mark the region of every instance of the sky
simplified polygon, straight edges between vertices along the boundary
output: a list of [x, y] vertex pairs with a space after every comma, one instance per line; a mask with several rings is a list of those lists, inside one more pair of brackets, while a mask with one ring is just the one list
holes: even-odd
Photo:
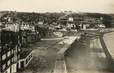
[[88, 12], [103, 13], [114, 13], [114, 0], [0, 0], [0, 11], [4, 11], [8, 10], [12, 11], [27, 12], [57, 12], [66, 11], [81, 12]]

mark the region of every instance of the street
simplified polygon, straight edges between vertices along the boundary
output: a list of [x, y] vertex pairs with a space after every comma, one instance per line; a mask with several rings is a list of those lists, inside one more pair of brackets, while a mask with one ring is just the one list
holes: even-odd
[[54, 39], [44, 39], [39, 42], [38, 42], [32, 46], [34, 47], [30, 48], [33, 49], [33, 59], [29, 65], [28, 66], [28, 67], [23, 70], [17, 73], [51, 73], [53, 70], [56, 58], [57, 52], [57, 48], [62, 47], [60, 46], [64, 46], [62, 45], [56, 44], [59, 42], [63, 40], [63, 38], [57, 38], [59, 39], [56, 38]]
[[67, 52], [66, 59], [66, 64], [68, 71], [68, 73], [114, 73], [114, 69], [111, 67], [110, 62], [107, 57], [100, 43], [99, 36], [95, 34], [88, 34], [88, 36], [85, 36], [81, 38], [77, 43], [77, 40]]

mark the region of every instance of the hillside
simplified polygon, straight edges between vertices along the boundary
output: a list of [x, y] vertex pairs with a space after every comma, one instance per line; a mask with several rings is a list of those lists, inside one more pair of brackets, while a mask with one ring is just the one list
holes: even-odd
[[[0, 11], [0, 15], [1, 19], [0, 19], [2, 23], [2, 19], [5, 17], [9, 16], [13, 18], [13, 19], [19, 21], [17, 20], [26, 22], [39, 23], [37, 22], [41, 21], [48, 24], [52, 24], [53, 22], [57, 22], [58, 20], [61, 16], [65, 16], [65, 13], [64, 12], [58, 13], [34, 13], [36, 12], [29, 13], [25, 12], [21, 12], [9, 11], [11, 12], [7, 11], [2, 11], [1, 13]], [[99, 20], [102, 16], [102, 21], [104, 25], [105, 23], [106, 27], [113, 27], [114, 25], [114, 14], [108, 14], [94, 13], [72, 13], [63, 18], [67, 18], [72, 16], [74, 18], [81, 17], [88, 18], [86, 17], [95, 18], [99, 18]]]

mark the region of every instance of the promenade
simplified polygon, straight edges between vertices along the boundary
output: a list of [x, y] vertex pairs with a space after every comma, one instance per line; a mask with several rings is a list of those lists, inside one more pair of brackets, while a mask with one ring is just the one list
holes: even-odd
[[109, 32], [111, 33], [104, 34], [103, 38], [107, 48], [110, 54], [113, 59], [114, 62], [114, 32]]

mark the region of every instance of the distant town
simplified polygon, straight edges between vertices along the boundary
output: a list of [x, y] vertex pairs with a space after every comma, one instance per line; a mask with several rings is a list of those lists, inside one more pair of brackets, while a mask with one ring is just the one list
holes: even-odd
[[[94, 66], [95, 65], [99, 66], [95, 68], [98, 68], [103, 67], [105, 63], [106, 64], [110, 63], [112, 64], [108, 65], [112, 67], [109, 67], [104, 70], [104, 68], [101, 70], [104, 72], [98, 72], [100, 73], [113, 73], [114, 67], [114, 60], [112, 63], [112, 58], [108, 56], [111, 55], [110, 50], [107, 54], [106, 46], [102, 47], [98, 47], [98, 43], [101, 43], [101, 46], [102, 46], [106, 44], [103, 39], [103, 35], [106, 33], [113, 32], [114, 30], [114, 14], [91, 13], [78, 13], [70, 11], [66, 11], [57, 13], [47, 13], [49, 12], [43, 13], [39, 13], [33, 12], [29, 13], [25, 12], [7, 11], [1, 11], [0, 14], [0, 73], [65, 73], [64, 71], [68, 71], [66, 73], [94, 73], [94, 71], [92, 72], [78, 72], [78, 68], [79, 69], [83, 67], [79, 58], [83, 58], [82, 61], [83, 59], [88, 57], [89, 59], [85, 59], [86, 61], [84, 62], [89, 62], [88, 60], [92, 58], [95, 62]], [[90, 47], [95, 46], [91, 48], [97, 48], [93, 51], [98, 51], [98, 48], [104, 51], [107, 57], [111, 59], [107, 60], [103, 60], [103, 64], [101, 61], [97, 65], [97, 61], [95, 61], [100, 59], [94, 59], [98, 56], [93, 57], [95, 56], [90, 57], [88, 54], [87, 50], [89, 49], [85, 50], [81, 48], [88, 48], [88, 45], [90, 45]], [[75, 55], [76, 54], [78, 56], [75, 56], [77, 60], [73, 64], [77, 65], [76, 68], [77, 71], [72, 71], [71, 68], [72, 68], [69, 64], [74, 62], [69, 60], [73, 60], [73, 56], [71, 54]], [[67, 65], [62, 70], [63, 65], [61, 64], [63, 64]], [[75, 49], [81, 49], [72, 51], [73, 47]], [[60, 70], [58, 66], [60, 62]], [[85, 64], [83, 64], [84, 69], [85, 68]], [[89, 66], [88, 69], [93, 67]], [[82, 52], [82, 55], [78, 54]], [[71, 59], [68, 59], [70, 55]], [[108, 72], [108, 69], [112, 71]], [[106, 49], [103, 50], [103, 48], [106, 48]], [[93, 64], [90, 63], [92, 66]], [[83, 60], [82, 63], [84, 63]], [[81, 66], [80, 67], [80, 68], [77, 67]], [[96, 43], [97, 45], [94, 44]], [[73, 52], [76, 51], [75, 53]], [[59, 69], [54, 69], [57, 68]]]

